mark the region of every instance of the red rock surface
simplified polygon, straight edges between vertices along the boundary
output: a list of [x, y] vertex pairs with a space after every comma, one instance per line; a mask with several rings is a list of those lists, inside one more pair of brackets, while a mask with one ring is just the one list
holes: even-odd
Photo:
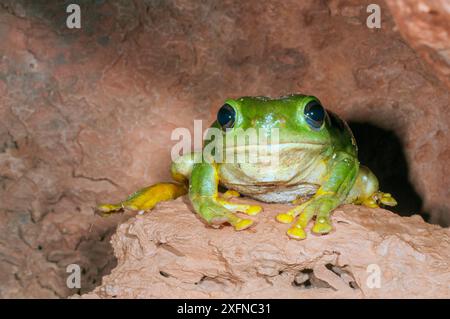
[[391, 0], [387, 2], [395, 19], [395, 21], [402, 35], [414, 49], [416, 49], [422, 58], [433, 67], [434, 71], [440, 79], [450, 87], [450, 2], [446, 0]]
[[[152, 213], [134, 218], [119, 226], [111, 241], [118, 261], [117, 266], [92, 293], [82, 296], [86, 298], [308, 298], [449, 298], [450, 264], [450, 230], [425, 223], [418, 215], [411, 217], [401, 217], [383, 209], [371, 209], [350, 205], [344, 206], [334, 212], [335, 231], [325, 236], [309, 235], [307, 239], [302, 241], [291, 240], [284, 234], [289, 226], [275, 222], [275, 215], [290, 208], [285, 205], [264, 205], [264, 212], [254, 218], [259, 224], [246, 231], [237, 232], [231, 227], [216, 229], [205, 226], [180, 198], [179, 200], [160, 204]], [[379, 287], [374, 279], [375, 272], [380, 274]]]
[[404, 145], [412, 183], [424, 200], [424, 210], [432, 214], [432, 221], [448, 225], [450, 206], [450, 146], [448, 131], [450, 121], [448, 88], [435, 75], [440, 73], [422, 61], [401, 37], [385, 4], [379, 0], [382, 10], [382, 28], [378, 30], [366, 28], [366, 6], [372, 1], [241, 1], [201, 2], [188, 0], [147, 2], [141, 1], [82, 1], [82, 29], [69, 30], [65, 26], [66, 13], [63, 3], [4, 0], [0, 7], [0, 297], [62, 297], [74, 294], [65, 285], [65, 266], [76, 262], [84, 268], [82, 292], [91, 290], [115, 263], [108, 240], [122, 216], [104, 220], [94, 215], [93, 208], [97, 202], [115, 200], [143, 185], [168, 179], [172, 129], [179, 127], [193, 127], [193, 119], [203, 119], [208, 124], [225, 98], [246, 95], [278, 96], [295, 91], [317, 95], [326, 106], [348, 120], [367, 121], [384, 128], [395, 130]]

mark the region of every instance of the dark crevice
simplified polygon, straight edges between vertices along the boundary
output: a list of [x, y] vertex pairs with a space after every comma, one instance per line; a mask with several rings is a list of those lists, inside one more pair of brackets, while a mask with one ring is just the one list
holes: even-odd
[[202, 277], [199, 281], [194, 283], [196, 285], [198, 285], [201, 284], [206, 278], [207, 280], [207, 276], [203, 275], [205, 276], [202, 276]]
[[313, 269], [307, 268], [298, 272], [293, 281], [292, 282], [292, 286], [303, 289], [322, 288], [337, 290], [334, 288], [325, 281], [320, 279], [315, 276]]
[[367, 166], [372, 170], [379, 180], [380, 190], [384, 192], [391, 193], [397, 201], [398, 205], [393, 207], [386, 208], [402, 216], [411, 216], [415, 214], [419, 214], [423, 217], [425, 221], [429, 221], [429, 214], [422, 210], [422, 199], [411, 183], [409, 177], [409, 166], [406, 159], [404, 147], [401, 140], [394, 131], [389, 130], [382, 128], [370, 123], [358, 122], [348, 122], [349, 125], [354, 135], [358, 145], [358, 157], [361, 164]]
[[212, 277], [204, 275], [203, 275], [201, 279], [197, 282], [193, 283], [196, 285], [206, 284], [210, 286], [213, 285], [217, 288], [218, 287], [224, 287], [225, 285], [223, 281], [218, 277]]
[[352, 273], [346, 269], [348, 267], [344, 266], [339, 266], [329, 263], [325, 265], [325, 267], [343, 280], [348, 284], [350, 288], [355, 289], [359, 289], [359, 287], [355, 280], [355, 279]]
[[[338, 289], [333, 287], [326, 281], [317, 277], [315, 274], [313, 269], [309, 268], [305, 268], [296, 273], [292, 282], [292, 286], [297, 288], [304, 289], [315, 289], [320, 288], [331, 289], [335, 291]], [[346, 284], [351, 288], [356, 290], [360, 289], [353, 275], [347, 266], [339, 266], [329, 263], [324, 266], [337, 277], [338, 277]]]

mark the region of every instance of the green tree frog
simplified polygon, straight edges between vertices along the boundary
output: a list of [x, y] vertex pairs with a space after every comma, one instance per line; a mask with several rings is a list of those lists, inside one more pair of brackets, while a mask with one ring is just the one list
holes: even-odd
[[[151, 210], [159, 201], [171, 200], [187, 193], [194, 209], [208, 225], [215, 226], [226, 223], [238, 230], [245, 230], [255, 222], [251, 219], [240, 217], [236, 212], [254, 216], [262, 211], [262, 207], [232, 202], [230, 198], [242, 194], [263, 202], [292, 203], [293, 207], [286, 212], [281, 212], [275, 217], [280, 223], [292, 224], [286, 234], [291, 238], [300, 240], [306, 238], [306, 228], [313, 219], [312, 233], [327, 234], [332, 230], [330, 213], [339, 205], [347, 203], [360, 204], [370, 207], [377, 207], [381, 204], [392, 206], [397, 204], [391, 194], [380, 192], [377, 178], [368, 168], [359, 164], [355, 139], [348, 125], [335, 114], [325, 109], [316, 97], [298, 93], [274, 99], [263, 97], [244, 97], [236, 99], [227, 99], [218, 112], [216, 121], [210, 126], [220, 132], [222, 139], [210, 139], [203, 148], [215, 149], [211, 157], [202, 152], [195, 152], [183, 155], [172, 162], [171, 173], [176, 183], [160, 183], [141, 189], [120, 203], [99, 205], [98, 209], [105, 214], [125, 209], [144, 211]], [[216, 154], [247, 154], [255, 151], [254, 161], [217, 161]], [[251, 128], [260, 134], [251, 141], [243, 135]], [[218, 192], [219, 184], [228, 189], [223, 195]], [[275, 156], [275, 163], [267, 161], [267, 157]], [[229, 142], [241, 139], [242, 143], [237, 145]]]

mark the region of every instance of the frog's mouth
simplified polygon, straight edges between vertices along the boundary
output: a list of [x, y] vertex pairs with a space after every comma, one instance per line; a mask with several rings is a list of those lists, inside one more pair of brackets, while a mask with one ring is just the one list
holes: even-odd
[[256, 144], [227, 147], [220, 153], [218, 154], [224, 162], [228, 163], [243, 164], [253, 164], [257, 163], [261, 164], [278, 165], [281, 163], [291, 163], [306, 158], [313, 158], [319, 155], [328, 144], [320, 143], [301, 142], [303, 143], [290, 143], [268, 144]]
[[224, 148], [225, 152], [231, 151], [242, 152], [257, 152], [259, 151], [276, 152], [299, 150], [297, 151], [319, 150], [323, 148], [328, 144], [316, 142], [303, 142], [301, 143], [287, 143], [265, 144], [259, 144], [241, 145], [228, 147]]

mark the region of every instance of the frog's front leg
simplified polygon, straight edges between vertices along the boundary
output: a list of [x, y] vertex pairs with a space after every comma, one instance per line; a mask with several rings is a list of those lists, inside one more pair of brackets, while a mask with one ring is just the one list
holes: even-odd
[[192, 203], [194, 209], [208, 224], [215, 225], [222, 224], [227, 222], [233, 226], [237, 230], [242, 230], [251, 226], [255, 222], [252, 220], [238, 217], [235, 212], [242, 212], [251, 215], [255, 215], [261, 211], [261, 207], [257, 206], [231, 203], [218, 196], [218, 187], [219, 179], [216, 164], [203, 162], [195, 165], [192, 171], [189, 189], [189, 197]]
[[306, 202], [292, 209], [286, 213], [278, 214], [277, 221], [284, 223], [292, 223], [298, 215], [298, 218], [287, 232], [288, 236], [295, 239], [302, 239], [306, 238], [305, 228], [315, 215], [316, 220], [312, 230], [316, 234], [326, 234], [332, 230], [332, 226], [330, 218], [330, 213], [338, 206], [343, 203], [348, 193], [352, 187], [358, 172], [359, 163], [355, 158], [345, 153], [338, 153], [329, 163], [330, 169], [325, 181], [312, 198]]
[[159, 183], [154, 185], [147, 187], [141, 189], [131, 195], [125, 200], [116, 204], [102, 204], [97, 206], [97, 210], [106, 216], [115, 212], [125, 209], [136, 211], [149, 211], [159, 202], [171, 200], [183, 195], [187, 193], [185, 185], [173, 183]]

